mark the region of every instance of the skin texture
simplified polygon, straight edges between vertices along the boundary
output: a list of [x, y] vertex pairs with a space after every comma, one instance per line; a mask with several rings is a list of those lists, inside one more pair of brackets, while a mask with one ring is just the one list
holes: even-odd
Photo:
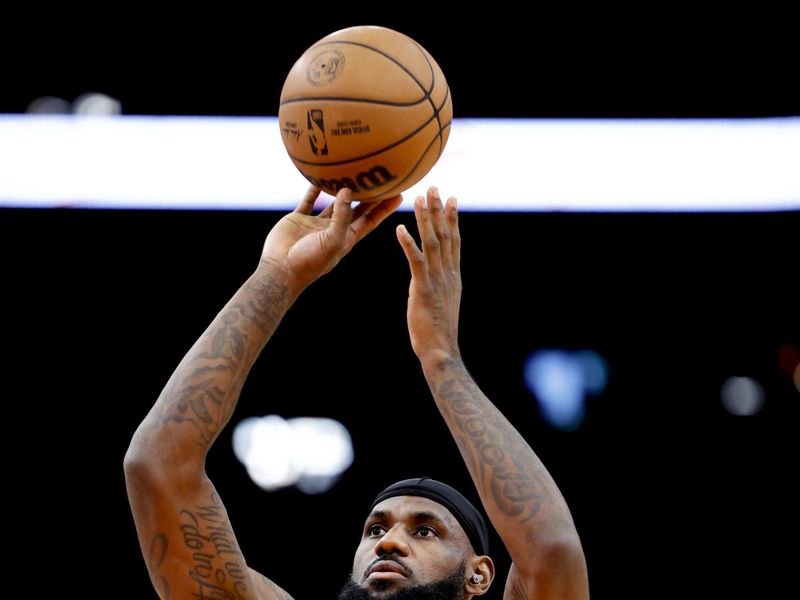
[[[312, 187], [295, 210], [282, 218], [268, 234], [258, 266], [184, 357], [133, 437], [125, 459], [126, 485], [140, 544], [153, 585], [162, 600], [187, 598], [286, 599], [292, 597], [269, 579], [249, 568], [240, 550], [221, 499], [205, 472], [205, 455], [231, 417], [244, 382], [257, 357], [296, 298], [314, 281], [331, 270], [351, 249], [399, 206], [401, 197], [352, 207], [349, 189], [340, 191], [334, 203], [315, 216], [311, 211], [320, 190]], [[455, 198], [443, 205], [434, 187], [413, 203], [421, 242], [420, 246], [402, 225], [395, 231], [411, 270], [407, 319], [410, 338], [435, 401], [465, 461], [489, 518], [514, 560], [506, 582], [506, 599], [588, 599], [587, 573], [580, 542], [566, 504], [554, 482], [528, 444], [477, 387], [462, 362], [458, 345], [458, 318], [461, 290], [460, 239]], [[443, 580], [465, 561], [464, 598], [486, 593], [495, 577], [492, 559], [475, 555], [461, 527], [447, 509], [426, 498], [396, 497], [382, 502], [368, 520], [354, 559], [353, 578], [377, 598], [401, 586]], [[381, 555], [393, 556], [396, 562], [383, 562], [401, 572], [392, 575], [369, 573]], [[469, 579], [478, 572], [484, 580], [476, 584]]]

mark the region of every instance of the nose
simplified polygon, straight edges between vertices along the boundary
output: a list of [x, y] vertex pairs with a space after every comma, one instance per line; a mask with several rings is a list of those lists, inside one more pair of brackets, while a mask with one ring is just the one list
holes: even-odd
[[409, 550], [406, 538], [406, 534], [402, 524], [398, 523], [388, 531], [376, 542], [374, 550], [377, 556], [391, 553], [395, 553], [401, 556], [408, 556]]

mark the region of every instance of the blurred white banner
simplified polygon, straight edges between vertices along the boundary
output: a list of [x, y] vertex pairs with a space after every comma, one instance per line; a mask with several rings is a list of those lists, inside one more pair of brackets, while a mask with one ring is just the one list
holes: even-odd
[[[444, 154], [427, 176], [405, 193], [404, 209], [411, 209], [410, 199], [436, 184], [444, 196], [457, 195], [461, 211], [767, 211], [800, 209], [800, 117], [730, 120], [571, 120], [455, 119]], [[287, 210], [293, 208], [308, 184], [285, 153], [276, 117], [249, 118], [109, 116], [0, 115], [0, 207], [154, 208]]]

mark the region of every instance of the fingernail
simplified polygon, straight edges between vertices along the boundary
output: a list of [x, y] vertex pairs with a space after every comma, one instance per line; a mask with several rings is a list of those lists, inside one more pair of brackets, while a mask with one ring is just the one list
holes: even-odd
[[432, 194], [435, 198], [439, 199], [440, 197], [438, 189], [438, 187], [434, 186], [432, 186], [431, 191], [432, 189]]

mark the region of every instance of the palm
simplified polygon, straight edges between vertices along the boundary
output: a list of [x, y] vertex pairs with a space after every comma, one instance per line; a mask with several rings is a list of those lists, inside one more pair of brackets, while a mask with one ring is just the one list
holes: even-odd
[[[355, 240], [348, 240], [352, 235], [346, 235], [344, 240], [331, 228], [331, 218], [307, 215], [294, 212], [283, 217], [269, 235], [265, 253], [284, 257], [286, 267], [295, 273], [311, 272], [320, 275], [329, 271], [354, 244]], [[275, 245], [270, 244], [274, 237]]]
[[377, 202], [360, 205], [354, 209], [350, 206], [351, 198], [349, 190], [344, 189], [338, 193], [335, 201], [316, 216], [310, 214], [320, 189], [312, 187], [295, 211], [284, 216], [269, 233], [262, 254], [262, 260], [274, 263], [284, 269], [298, 289], [302, 289], [316, 279], [331, 270], [351, 248], [397, 208], [402, 200], [400, 196]]

